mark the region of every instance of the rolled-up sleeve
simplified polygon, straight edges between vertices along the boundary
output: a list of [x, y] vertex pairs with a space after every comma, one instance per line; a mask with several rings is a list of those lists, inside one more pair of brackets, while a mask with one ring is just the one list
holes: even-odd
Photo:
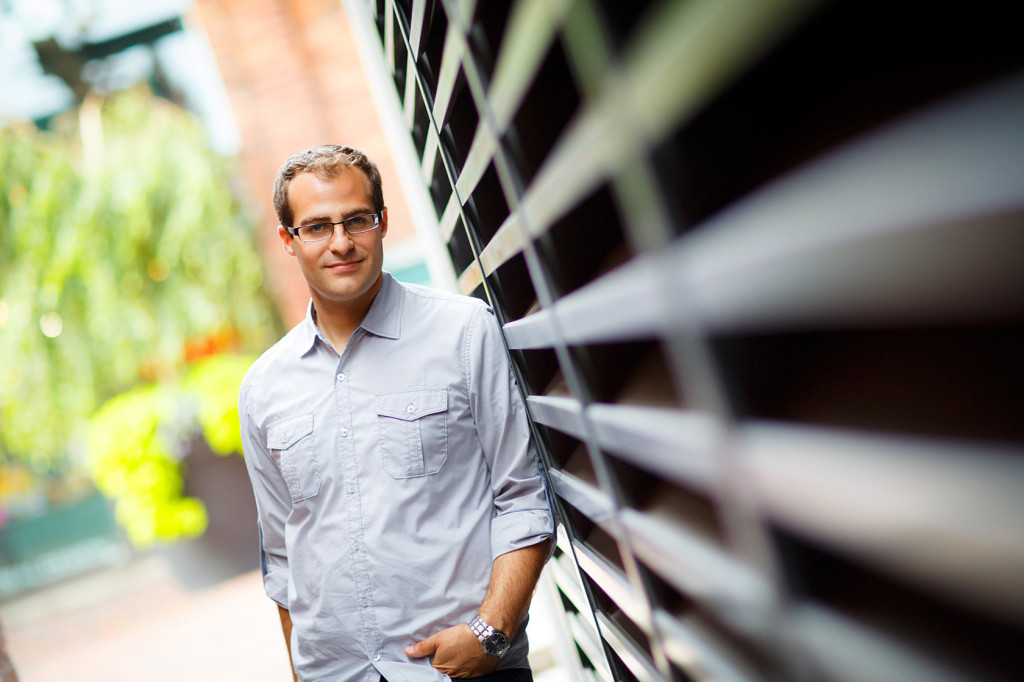
[[290, 496], [286, 485], [266, 446], [265, 435], [253, 417], [251, 398], [254, 389], [252, 377], [248, 376], [243, 382], [239, 395], [239, 411], [244, 457], [253, 489], [257, 507], [261, 545], [261, 566], [265, 589], [268, 596], [284, 608], [288, 608], [289, 567], [285, 539], [285, 523], [291, 508]]
[[474, 314], [469, 330], [467, 358], [470, 402], [479, 439], [490, 470], [490, 484], [494, 499], [495, 512], [491, 525], [492, 558], [550, 539], [554, 532], [554, 521], [547, 495], [544, 477], [533, 440], [525, 408], [507, 357], [498, 323], [489, 309], [479, 308]]

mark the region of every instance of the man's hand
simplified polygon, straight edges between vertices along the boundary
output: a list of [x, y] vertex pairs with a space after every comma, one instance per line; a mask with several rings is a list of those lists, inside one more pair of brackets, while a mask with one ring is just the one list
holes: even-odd
[[441, 631], [422, 641], [416, 643], [405, 648], [405, 653], [412, 658], [421, 658], [433, 654], [433, 668], [453, 678], [477, 677], [492, 672], [497, 665], [499, 658], [485, 653], [479, 641], [467, 624], [462, 624]]

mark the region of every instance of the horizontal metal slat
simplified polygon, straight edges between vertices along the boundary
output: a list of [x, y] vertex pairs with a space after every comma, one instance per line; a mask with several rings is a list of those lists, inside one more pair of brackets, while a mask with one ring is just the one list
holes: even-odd
[[667, 408], [644, 407], [598, 403], [589, 405], [585, 412], [600, 446], [637, 467], [702, 490], [711, 490], [715, 483], [718, 470], [715, 454], [722, 435], [722, 426], [712, 415]]
[[587, 621], [588, 616], [567, 613], [571, 634], [576, 643], [594, 666], [600, 679], [606, 682], [614, 682], [605, 654], [598, 635], [592, 630], [596, 626]]
[[[438, 159], [440, 141], [437, 131], [432, 124], [427, 130], [427, 135], [423, 153], [420, 163], [419, 171], [423, 184], [428, 188], [432, 185], [434, 169]], [[455, 197], [454, 192], [451, 196]]]
[[[438, 228], [442, 243], [448, 244], [450, 241], [461, 216], [461, 208], [458, 195], [453, 192], [450, 197], [448, 202], [439, 221]], [[431, 134], [436, 140], [436, 132]]]
[[612, 48], [605, 39], [606, 31], [599, 16], [600, 11], [595, 4], [587, 2], [576, 2], [565, 24], [561, 37], [573, 72], [574, 78], [584, 99], [592, 99], [598, 97], [602, 89], [604, 78], [610, 68], [613, 59]]
[[478, 261], [474, 260], [458, 277], [458, 286], [460, 291], [466, 295], [470, 294], [483, 283], [484, 277], [480, 269]]
[[[558, 300], [552, 307], [511, 323], [506, 327], [513, 327], [518, 348], [551, 347], [562, 338], [570, 343], [590, 343], [623, 341], [651, 338], [664, 330], [669, 313], [662, 293], [664, 289], [659, 280], [665, 267], [660, 261], [654, 264], [661, 267], [652, 268], [650, 259], [639, 257], [626, 265]], [[673, 298], [674, 314], [678, 317], [685, 309], [685, 299]], [[616, 310], [615, 315], [608, 315], [607, 310]]]
[[467, 34], [471, 26], [471, 22], [477, 4], [477, 0], [440, 0], [440, 4], [443, 6], [448, 18], [449, 25], [456, 28], [460, 36]]
[[805, 604], [793, 608], [786, 627], [788, 634], [827, 674], [827, 679], [845, 682], [876, 682], [880, 680], [899, 680], [903, 682], [982, 682], [975, 671], [968, 673], [957, 669], [948, 662], [939, 661], [896, 640], [872, 628], [819, 605]]
[[823, 543], [851, 552], [873, 563], [973, 605], [988, 609], [1021, 622], [1024, 617], [1024, 534], [1020, 533], [1024, 510], [1024, 451], [977, 444], [756, 423], [742, 427], [737, 442], [739, 453], [768, 516], [778, 524]]
[[425, 11], [427, 3], [426, 0], [413, 0], [409, 20], [410, 25], [409, 36], [409, 47], [411, 56], [418, 56], [421, 51], [421, 47], [424, 25]]
[[621, 571], [580, 541], [574, 541], [576, 557], [580, 567], [622, 611], [627, 616], [642, 627], [650, 628], [649, 615], [644, 596], [636, 593], [629, 581]]
[[572, 550], [571, 541], [566, 531], [564, 524], [558, 523], [556, 527], [556, 547], [566, 554], [572, 554]]
[[455, 184], [455, 189], [464, 204], [467, 201], [480, 181], [494, 157], [497, 150], [497, 141], [490, 129], [478, 123], [466, 160]]
[[562, 471], [551, 469], [548, 473], [549, 480], [554, 492], [563, 499], [593, 521], [603, 523], [614, 515], [614, 510], [612, 502], [602, 491], [581, 481], [577, 478]]
[[491, 275], [503, 264], [522, 251], [525, 244], [525, 235], [519, 222], [518, 213], [514, 212], [508, 216], [488, 243], [481, 251], [480, 256], [481, 267], [486, 275]]
[[596, 616], [600, 625], [604, 639], [633, 674], [641, 682], [655, 682], [662, 679], [647, 654], [640, 649], [629, 637], [625, 635], [616, 623], [606, 615], [599, 612]]
[[516, 321], [521, 348], [553, 346], [558, 328], [569, 343], [596, 343], [651, 338], [689, 329], [740, 330], [873, 321], [907, 321], [970, 317], [1024, 308], [1024, 274], [1015, 257], [1024, 250], [1024, 138], [1017, 121], [1024, 117], [1024, 78], [1014, 78], [936, 106], [853, 142], [766, 187], [677, 240], [668, 251], [642, 255], [557, 301], [541, 318]]
[[[416, 64], [411, 51], [407, 53], [405, 92], [402, 98], [404, 114], [404, 118], [407, 130], [412, 130], [414, 123], [416, 102], [421, 93], [419, 92], [419, 79], [416, 68]], [[425, 99], [430, 96], [426, 93], [422, 94]]]
[[653, 617], [656, 627], [661, 635], [661, 642], [669, 659], [681, 668], [696, 682], [755, 682], [762, 677], [740, 666], [735, 656], [725, 654], [703, 634], [689, 623], [682, 622], [665, 611], [658, 608], [654, 613]]
[[567, 532], [567, 527], [560, 518], [559, 521], [556, 525], [555, 539], [557, 548], [561, 550], [563, 554], [569, 555], [571, 556], [573, 552], [572, 545], [572, 541]]
[[580, 439], [585, 438], [585, 426], [583, 420], [583, 408], [579, 401], [573, 398], [531, 395], [526, 401], [530, 416], [537, 422], [551, 427]]
[[552, 347], [561, 336], [557, 323], [550, 311], [542, 309], [521, 319], [504, 324], [503, 330], [506, 341], [511, 349], [522, 349]]
[[600, 99], [569, 126], [522, 201], [534, 234], [544, 230], [603, 179], [609, 177], [706, 101], [783, 31], [788, 21], [797, 19], [793, 10], [809, 4], [804, 2], [765, 2], [753, 6], [744, 1], [667, 3], [637, 31], [620, 69], [611, 70]]
[[510, 124], [536, 73], [542, 63], [549, 44], [555, 39], [557, 30], [572, 4], [567, 0], [527, 0], [515, 4], [502, 44], [488, 96], [488, 102], [493, 114], [498, 134], [503, 134]]
[[551, 574], [557, 587], [570, 601], [580, 613], [586, 614], [591, 612], [591, 607], [576, 574], [576, 567], [571, 555], [564, 555], [560, 558], [549, 561], [547, 567]]
[[385, 7], [384, 16], [385, 25], [383, 34], [384, 50], [384, 55], [387, 68], [392, 77], [395, 73], [394, 63], [395, 51], [394, 46], [395, 23], [394, 1], [388, 0]]
[[437, 89], [434, 95], [434, 104], [432, 110], [432, 117], [435, 122], [443, 122], [447, 115], [448, 109], [451, 104], [455, 86], [463, 57], [466, 51], [465, 43], [454, 26], [449, 25], [447, 31], [438, 79]]
[[[610, 178], [723, 87], [769, 44], [778, 39], [811, 3], [806, 0], [774, 0], [753, 5], [739, 0], [708, 0], [686, 3], [663, 3], [655, 15], [636, 32], [624, 63], [609, 72], [602, 93], [569, 124], [523, 197], [521, 221], [532, 236], [540, 235], [606, 178]], [[498, 255], [508, 258], [517, 252], [504, 247], [499, 254], [489, 254], [489, 268], [500, 266]]]
[[1024, 209], [1024, 76], [1017, 76], [974, 90], [918, 112], [870, 134], [764, 188], [710, 220], [680, 242], [680, 249], [671, 259], [672, 284], [667, 287], [670, 297], [684, 291], [705, 325], [714, 329], [782, 327], [821, 322], [906, 321], [978, 315], [996, 306], [1024, 306], [1024, 283], [1016, 256], [1024, 245], [1020, 218], [989, 224], [987, 218]]
[[760, 632], [766, 627], [774, 593], [765, 578], [700, 538], [687, 532], [680, 526], [631, 509], [620, 511], [620, 520], [629, 535], [630, 545], [638, 557], [661, 577], [681, 591], [686, 597], [704, 604], [725, 622], [744, 632]]

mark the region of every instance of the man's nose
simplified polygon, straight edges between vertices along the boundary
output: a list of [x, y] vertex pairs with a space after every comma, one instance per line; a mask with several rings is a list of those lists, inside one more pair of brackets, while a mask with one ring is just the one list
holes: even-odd
[[329, 248], [336, 252], [345, 253], [352, 249], [353, 245], [353, 240], [346, 230], [340, 225], [334, 225], [334, 231], [329, 241]]

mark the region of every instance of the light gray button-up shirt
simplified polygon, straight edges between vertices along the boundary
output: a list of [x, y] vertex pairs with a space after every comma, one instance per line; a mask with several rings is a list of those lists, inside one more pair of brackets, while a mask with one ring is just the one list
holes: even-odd
[[[399, 283], [386, 273], [381, 290], [340, 356], [318, 331], [311, 313], [253, 365], [242, 383], [239, 408], [246, 463], [254, 489], [261, 527], [265, 591], [289, 611], [293, 623], [292, 658], [301, 680], [352, 680], [402, 682], [448, 679], [423, 659], [408, 659], [403, 648], [448, 627], [471, 620], [486, 594], [493, 559], [504, 553], [538, 543], [553, 535], [553, 522], [526, 417], [494, 316], [481, 300]], [[527, 643], [522, 630], [499, 667], [526, 667]]]

